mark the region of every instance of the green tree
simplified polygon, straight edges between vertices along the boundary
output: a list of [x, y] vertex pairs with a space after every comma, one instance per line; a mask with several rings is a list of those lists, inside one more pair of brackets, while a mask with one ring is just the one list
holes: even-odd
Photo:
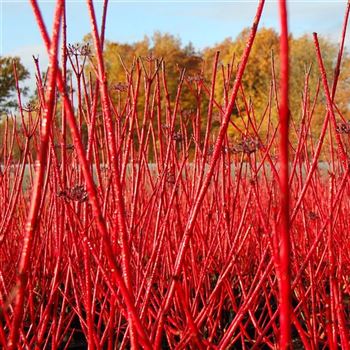
[[[3, 113], [16, 106], [16, 99], [14, 96], [16, 89], [16, 84], [14, 74], [13, 65], [15, 62], [16, 66], [18, 79], [19, 83], [29, 77], [29, 73], [26, 69], [22, 64], [19, 57], [4, 57], [0, 56], [0, 113]], [[28, 90], [26, 87], [21, 89], [22, 94], [26, 94]]]

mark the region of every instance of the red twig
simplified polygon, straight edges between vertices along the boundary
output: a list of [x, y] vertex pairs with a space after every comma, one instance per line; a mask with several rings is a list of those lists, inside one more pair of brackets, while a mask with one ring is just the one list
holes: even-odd
[[289, 199], [290, 195], [289, 184], [289, 158], [288, 154], [289, 140], [289, 107], [288, 103], [289, 87], [289, 55], [288, 32], [287, 15], [286, 0], [280, 0], [279, 3], [281, 34], [280, 45], [280, 58], [281, 64], [280, 73], [280, 104], [279, 109], [280, 131], [279, 161], [280, 167], [280, 187], [281, 211], [279, 235], [280, 247], [279, 260], [278, 264], [279, 270], [279, 279], [280, 323], [281, 330], [280, 339], [280, 349], [289, 349], [291, 340], [291, 292], [290, 269], [290, 262], [291, 256], [289, 230], [290, 232], [289, 213]]

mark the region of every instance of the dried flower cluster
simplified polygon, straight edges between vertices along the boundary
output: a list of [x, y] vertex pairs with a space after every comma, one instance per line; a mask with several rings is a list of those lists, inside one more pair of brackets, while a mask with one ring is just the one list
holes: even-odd
[[[222, 150], [224, 154], [228, 153], [235, 154], [244, 153], [248, 155], [249, 155], [256, 152], [261, 148], [261, 144], [259, 140], [257, 138], [253, 138], [249, 137], [250, 138], [246, 138], [239, 142], [234, 144], [231, 146], [224, 146], [223, 145]], [[212, 154], [213, 150], [212, 145], [209, 150], [208, 154]]]
[[114, 90], [118, 91], [119, 92], [127, 92], [128, 90], [128, 88], [129, 84], [127, 83], [119, 82], [113, 86]]
[[67, 50], [69, 55], [71, 56], [75, 56], [90, 57], [92, 54], [91, 48], [89, 44], [90, 43], [83, 44], [78, 43], [74, 44], [68, 44]]
[[350, 121], [346, 122], [337, 123], [336, 128], [336, 132], [340, 134], [350, 134]]
[[57, 193], [57, 196], [60, 197], [67, 199], [65, 200], [70, 200], [78, 202], [83, 202], [87, 201], [88, 197], [88, 194], [86, 190], [84, 185], [75, 185], [74, 187], [63, 190]]
[[204, 80], [204, 78], [202, 74], [199, 73], [191, 76], [189, 76], [187, 78], [188, 82], [192, 83], [201, 84]]

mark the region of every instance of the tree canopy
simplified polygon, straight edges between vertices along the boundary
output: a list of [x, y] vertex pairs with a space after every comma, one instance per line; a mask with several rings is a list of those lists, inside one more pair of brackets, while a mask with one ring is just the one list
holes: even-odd
[[[195, 49], [191, 42], [184, 46], [179, 37], [166, 33], [155, 32], [152, 37], [146, 37], [133, 43], [122, 43], [106, 40], [104, 47], [104, 55], [107, 77], [112, 99], [117, 99], [116, 89], [126, 83], [128, 78], [125, 69], [131, 67], [137, 56], [146, 69], [156, 62], [164, 62], [167, 79], [167, 85], [171, 102], [175, 99], [181, 69], [186, 68], [186, 82], [183, 86], [180, 109], [189, 111], [199, 105], [202, 110], [200, 114], [205, 118], [208, 101], [204, 93], [200, 94], [196, 90], [196, 79], [202, 79], [209, 88], [211, 79], [212, 64], [216, 51], [220, 52], [215, 92], [215, 99], [219, 105], [225, 105], [224, 78], [231, 69], [230, 88], [235, 77], [235, 73], [249, 33], [249, 29], [245, 29], [235, 38], [227, 38], [217, 44], [199, 51]], [[257, 33], [242, 82], [242, 89], [236, 99], [236, 108], [233, 117], [237, 117], [240, 110], [248, 110], [241, 107], [243, 103], [251, 103], [257, 121], [262, 121], [259, 133], [265, 133], [267, 124], [263, 118], [273, 89], [278, 91], [279, 57], [279, 34], [272, 28], [261, 28]], [[310, 99], [307, 103], [312, 104], [316, 100], [312, 131], [316, 138], [320, 132], [325, 110], [325, 98], [321, 87], [318, 91], [320, 76], [316, 60], [314, 44], [310, 34], [295, 38], [290, 34], [290, 109], [293, 122], [297, 125], [301, 118], [303, 98], [306, 75], [309, 70], [308, 88]], [[0, 112], [5, 112], [16, 105], [15, 90], [15, 81], [13, 71], [13, 62], [16, 63], [18, 79], [21, 82], [30, 75], [17, 57], [0, 57]], [[348, 118], [349, 112], [350, 62], [349, 53], [345, 52], [343, 58], [335, 102], [337, 107], [337, 112]], [[324, 62], [330, 85], [334, 76], [334, 69], [337, 58], [337, 45], [323, 37], [319, 38]], [[141, 80], [138, 102], [139, 110], [143, 110], [145, 102], [145, 81]], [[90, 52], [92, 61], [86, 60], [85, 70], [86, 76], [92, 71], [91, 62], [94, 63], [94, 53]], [[278, 112], [274, 107], [271, 111], [271, 120], [277, 122]], [[219, 125], [218, 120], [214, 118], [212, 129], [214, 134]], [[86, 44], [92, 41], [91, 35], [86, 35], [83, 40]], [[229, 128], [228, 133], [235, 138], [235, 128]], [[235, 123], [242, 123], [244, 118], [236, 118]], [[273, 77], [275, 73], [277, 87], [273, 85]], [[291, 139], [295, 138], [292, 127]], [[201, 99], [198, 104], [199, 95]], [[320, 95], [315, 99], [316, 94]]]
[[[106, 41], [104, 54], [110, 86], [126, 79], [122, 61], [126, 66], [130, 67], [135, 57], [147, 57], [151, 56], [163, 59], [166, 64], [170, 96], [175, 96], [179, 73], [181, 68], [185, 68], [187, 76], [198, 74], [209, 80], [211, 76], [212, 62], [216, 51], [220, 51], [220, 63], [224, 68], [231, 64], [233, 69], [232, 80], [245, 45], [249, 29], [244, 29], [235, 39], [227, 38], [213, 46], [205, 48], [201, 51], [196, 51], [191, 42], [186, 46], [182, 44], [180, 39], [170, 34], [155, 33], [152, 38], [145, 36], [143, 40], [130, 44], [123, 44], [116, 42]], [[252, 101], [257, 119], [261, 117], [267, 105], [272, 81], [272, 60], [274, 63], [276, 79], [278, 85], [279, 61], [279, 34], [272, 28], [261, 28], [257, 34], [243, 79], [243, 85], [246, 98]], [[320, 77], [317, 65], [313, 40], [311, 35], [305, 35], [295, 38], [290, 34], [290, 64], [291, 68], [290, 89], [290, 110], [294, 120], [298, 121], [301, 116], [301, 105], [306, 73], [310, 68], [310, 74], [308, 86], [311, 96], [316, 93]], [[350, 62], [349, 53], [344, 53], [337, 93], [335, 99], [337, 106], [344, 115], [349, 114], [349, 104], [348, 93], [350, 86], [350, 80], [345, 78], [350, 75]], [[330, 84], [333, 77], [333, 72], [337, 56], [337, 45], [321, 36], [320, 43], [324, 62]], [[219, 68], [216, 87], [216, 97], [218, 102], [224, 103], [223, 84], [223, 75]], [[191, 98], [189, 90], [184, 87], [182, 101], [183, 107], [191, 104]], [[314, 108], [322, 115], [324, 96], [321, 88], [319, 102]], [[322, 122], [321, 118], [316, 124], [320, 126]], [[241, 101], [238, 95], [237, 104]], [[277, 118], [276, 112], [273, 118]]]
[[[191, 42], [184, 46], [180, 39], [170, 34], [157, 32], [150, 38], [146, 36], [141, 40], [130, 44], [106, 41], [104, 55], [110, 87], [126, 80], [123, 64], [130, 68], [135, 57], [151, 58], [162, 58], [166, 65], [168, 88], [171, 96], [175, 96], [178, 78], [181, 69], [185, 67], [187, 76], [201, 74], [210, 80], [213, 59], [216, 51], [220, 51], [220, 63], [224, 66], [233, 63], [235, 69], [238, 63], [246, 41], [249, 30], [245, 28], [235, 39], [227, 38], [213, 46], [197, 52]], [[275, 69], [278, 81], [278, 70], [279, 35], [275, 30], [268, 28], [261, 28], [257, 34], [243, 79], [243, 84], [246, 97], [252, 100], [257, 115], [263, 111], [268, 100], [272, 77], [272, 57], [275, 53]], [[309, 86], [310, 91], [315, 91], [319, 80], [319, 74], [316, 62], [314, 45], [311, 35], [306, 35], [296, 38], [290, 36], [291, 64], [290, 95], [290, 105], [291, 113], [300, 113], [300, 106], [306, 72], [311, 66]], [[20, 82], [29, 77], [29, 73], [18, 57], [0, 57], [0, 112], [6, 112], [10, 108], [17, 106], [14, 94], [16, 88], [13, 70], [14, 61], [17, 68], [18, 81]], [[339, 79], [336, 101], [338, 107], [345, 114], [349, 113], [348, 95], [350, 80], [346, 78], [350, 72], [350, 63], [349, 54], [345, 52], [341, 73], [343, 79]], [[325, 38], [320, 38], [324, 62], [330, 81], [333, 77], [333, 71], [336, 60], [337, 46]], [[216, 96], [218, 100], [223, 100], [223, 76], [219, 70], [217, 79]], [[85, 43], [92, 40], [88, 34], [84, 39]], [[190, 92], [185, 87], [184, 96]], [[22, 93], [26, 93], [27, 89], [22, 87]], [[188, 97], [189, 103], [192, 98]]]

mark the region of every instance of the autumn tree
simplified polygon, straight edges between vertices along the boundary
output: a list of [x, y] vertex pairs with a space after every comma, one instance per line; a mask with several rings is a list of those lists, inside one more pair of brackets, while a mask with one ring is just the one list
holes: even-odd
[[[279, 60], [279, 35], [274, 29], [262, 28], [258, 32], [251, 52], [242, 83], [246, 98], [252, 101], [257, 119], [261, 118], [267, 105], [272, 81], [272, 62], [274, 62], [276, 77], [276, 83], [278, 88]], [[290, 66], [291, 70], [290, 81], [290, 109], [293, 120], [297, 125], [300, 120], [302, 98], [306, 73], [310, 67], [309, 90], [311, 102], [315, 97], [320, 76], [316, 60], [314, 44], [311, 35], [305, 35], [297, 38], [290, 36]], [[233, 62], [235, 70], [247, 39], [248, 30], [243, 30], [235, 40], [229, 38], [213, 47], [205, 49], [203, 53], [205, 60], [210, 62], [216, 50], [221, 52], [220, 56], [222, 65], [227, 69], [227, 65]], [[345, 77], [349, 76], [350, 62], [349, 55], [345, 54], [343, 60], [336, 98], [337, 106], [345, 116], [349, 112], [348, 93], [350, 86], [350, 81]], [[324, 38], [320, 38], [320, 43], [325, 66], [330, 84], [333, 78], [337, 52], [337, 46]], [[325, 99], [321, 88], [315, 108], [315, 115], [313, 127], [316, 138], [319, 134], [325, 111]], [[224, 99], [223, 92], [223, 78], [219, 73], [216, 94], [217, 99], [223, 103]], [[276, 123], [278, 115], [275, 107], [272, 116]], [[242, 103], [242, 95], [238, 94], [237, 103]], [[208, 68], [212, 66], [207, 63]]]
[[[134, 43], [126, 44], [109, 41], [105, 41], [104, 55], [108, 79], [112, 100], [116, 95], [113, 90], [114, 86], [127, 81], [124, 66], [130, 68], [136, 57], [148, 66], [148, 60], [156, 59], [164, 61], [169, 92], [172, 102], [174, 100], [178, 84], [178, 79], [181, 69], [186, 68], [186, 79], [182, 92], [180, 110], [192, 110], [200, 106], [202, 118], [206, 117], [208, 101], [204, 93], [198, 94], [195, 76], [202, 78], [205, 83], [210, 84], [213, 60], [216, 50], [220, 52], [220, 62], [217, 76], [215, 98], [217, 103], [225, 106], [224, 78], [231, 70], [230, 83], [227, 90], [232, 89], [236, 71], [250, 31], [246, 28], [235, 38], [227, 38], [215, 45], [198, 52], [191, 43], [184, 46], [180, 39], [170, 34], [157, 32], [151, 37], [146, 36], [141, 40]], [[232, 120], [240, 127], [244, 127], [248, 117], [246, 113], [242, 116], [245, 120], [239, 119], [239, 111], [246, 111], [245, 102], [254, 107], [254, 116], [258, 123], [262, 120], [271, 94], [271, 116], [273, 125], [277, 125], [278, 118], [275, 91], [279, 92], [279, 33], [272, 28], [262, 28], [257, 32], [242, 82], [242, 87], [236, 99], [236, 108], [233, 113]], [[301, 111], [306, 73], [310, 69], [310, 75], [308, 85], [308, 93], [310, 104], [316, 97], [315, 109], [312, 126], [313, 135], [317, 138], [321, 129], [325, 108], [325, 99], [321, 88], [316, 96], [320, 77], [316, 60], [314, 44], [310, 34], [295, 38], [290, 34], [290, 111], [294, 127], [291, 128], [291, 141], [296, 140], [296, 132], [302, 115]], [[348, 77], [350, 73], [350, 56], [345, 52], [342, 63], [341, 73], [335, 98], [336, 106], [345, 117], [349, 112], [348, 94], [350, 83]], [[324, 38], [319, 37], [324, 62], [330, 85], [332, 81], [337, 54], [338, 46]], [[142, 82], [138, 102], [138, 108], [142, 111], [144, 104], [144, 82]], [[231, 125], [227, 131], [233, 138], [241, 136]], [[263, 137], [267, 130], [267, 117], [259, 130]], [[212, 130], [219, 129], [218, 120], [214, 118]], [[273, 67], [275, 74], [275, 88], [273, 88]], [[84, 40], [91, 41], [91, 37], [87, 36]], [[226, 101], [230, 92], [226, 90]], [[204, 119], [201, 125], [205, 125]]]

